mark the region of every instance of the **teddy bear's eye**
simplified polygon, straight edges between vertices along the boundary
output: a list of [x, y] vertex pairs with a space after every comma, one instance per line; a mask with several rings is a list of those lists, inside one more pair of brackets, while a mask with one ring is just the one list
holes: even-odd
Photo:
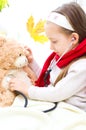
[[20, 57], [22, 54], [19, 54]]

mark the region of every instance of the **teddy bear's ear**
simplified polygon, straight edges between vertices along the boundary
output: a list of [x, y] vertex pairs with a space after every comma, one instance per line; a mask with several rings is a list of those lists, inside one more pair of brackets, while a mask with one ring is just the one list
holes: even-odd
[[2, 47], [3, 43], [7, 42], [6, 41], [6, 38], [5, 38], [1, 36], [0, 37], [0, 47]]

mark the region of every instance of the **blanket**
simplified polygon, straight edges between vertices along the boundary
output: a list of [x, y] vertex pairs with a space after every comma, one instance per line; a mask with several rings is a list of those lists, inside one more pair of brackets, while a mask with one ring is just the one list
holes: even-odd
[[86, 112], [83, 111], [78, 108], [64, 102], [62, 102], [58, 103], [58, 106], [52, 111], [46, 113], [42, 112], [53, 107], [54, 105], [54, 104], [49, 102], [37, 101], [28, 99], [28, 105], [25, 109], [23, 106], [24, 102], [24, 100], [20, 95], [18, 96], [17, 96], [14, 102], [11, 107], [4, 108], [0, 108], [0, 128], [4, 129], [2, 130], [8, 130], [6, 129], [13, 130], [49, 130], [47, 129], [52, 130], [86, 130]]

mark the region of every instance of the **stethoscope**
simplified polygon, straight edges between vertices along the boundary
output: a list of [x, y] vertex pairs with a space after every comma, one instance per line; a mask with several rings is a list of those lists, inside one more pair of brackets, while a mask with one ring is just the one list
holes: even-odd
[[[45, 71], [44, 79], [44, 83], [45, 85], [43, 86], [48, 87], [47, 80], [47, 79], [49, 75], [52, 70], [61, 59], [68, 51], [72, 44], [69, 44], [68, 48], [65, 50], [63, 54], [59, 57], [57, 61], [55, 59], [55, 57], [54, 57], [49, 66], [46, 72]], [[53, 106], [52, 108], [42, 111], [46, 113], [51, 111], [57, 108], [58, 102], [54, 102], [54, 108]]]
[[[48, 87], [47, 80], [48, 77], [54, 66], [58, 63], [62, 56], [58, 59], [58, 61], [56, 63], [55, 57], [54, 57], [49, 66], [46, 72], [45, 71], [44, 80], [44, 86], [47, 87]], [[58, 102], [54, 102], [54, 106], [52, 108], [42, 111], [45, 113], [52, 111], [57, 108]]]
[[[52, 70], [60, 60], [64, 55], [66, 53], [64, 52], [59, 58], [56, 62], [55, 58], [56, 57], [54, 57], [49, 66], [46, 72], [45, 71], [44, 79], [44, 83], [45, 85], [43, 86], [48, 87], [47, 80], [47, 79], [49, 75]], [[42, 111], [45, 113], [52, 111], [57, 108], [58, 102], [54, 102], [54, 106], [52, 108]]]
[[19, 94], [23, 97], [25, 101], [24, 106], [26, 108], [28, 104], [28, 99], [27, 98], [22, 92], [15, 90], [14, 92], [17, 94]]

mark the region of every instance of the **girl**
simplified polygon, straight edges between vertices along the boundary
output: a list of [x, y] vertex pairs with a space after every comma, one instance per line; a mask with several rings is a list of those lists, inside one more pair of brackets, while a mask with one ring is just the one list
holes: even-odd
[[29, 53], [31, 54], [27, 56], [28, 58], [28, 62], [30, 59], [30, 65], [35, 72], [38, 77], [39, 78], [35, 81], [35, 85], [30, 86], [26, 83], [20, 80], [14, 79], [13, 78], [10, 82], [10, 88], [12, 91], [17, 90], [23, 93], [31, 99], [45, 101], [54, 102], [58, 102], [63, 101], [73, 105], [85, 111], [86, 111], [86, 56], [85, 58], [86, 52], [86, 14], [78, 4], [74, 2], [70, 2], [72, 3], [65, 4], [51, 12], [48, 17], [46, 23], [45, 27], [45, 31], [47, 36], [50, 41], [50, 48], [54, 51], [47, 59], [41, 71], [40, 69], [32, 57], [32, 53]]

